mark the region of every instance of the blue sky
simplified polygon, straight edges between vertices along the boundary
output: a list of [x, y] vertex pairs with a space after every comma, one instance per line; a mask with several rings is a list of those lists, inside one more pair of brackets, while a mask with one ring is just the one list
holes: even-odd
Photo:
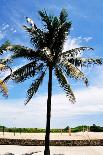
[[[94, 48], [94, 52], [87, 52], [86, 55], [92, 57], [103, 57], [103, 38], [102, 40], [103, 32], [103, 19], [102, 21], [103, 13], [103, 0], [78, 0], [69, 0], [65, 1], [61, 0], [50, 0], [46, 1], [42, 0], [31, 0], [27, 1], [23, 0], [0, 0], [0, 44], [2, 44], [5, 40], [9, 39], [13, 43], [22, 44], [30, 47], [29, 38], [25, 31], [23, 30], [22, 25], [26, 24], [25, 17], [27, 16], [33, 19], [36, 24], [40, 27], [44, 26], [43, 25], [38, 14], [38, 10], [46, 9], [50, 14], [58, 15], [63, 7], [68, 10], [69, 17], [72, 22], [72, 26], [71, 30], [70, 35], [64, 45], [65, 50], [81, 46], [90, 46]], [[89, 79], [90, 85], [87, 89], [82, 82], [71, 81], [71, 85], [76, 95], [77, 101], [75, 105], [71, 105], [59, 86], [54, 76], [53, 78], [53, 91], [52, 112], [51, 127], [55, 128], [64, 127], [68, 125], [73, 126], [85, 124], [91, 125], [92, 124], [97, 124], [102, 126], [103, 122], [103, 99], [102, 95], [103, 89], [103, 66], [93, 67], [89, 69], [83, 69]], [[18, 127], [45, 127], [46, 109], [47, 83], [47, 77], [46, 77], [39, 91], [36, 95], [27, 106], [24, 106], [24, 102], [26, 95], [26, 91], [32, 81], [29, 80], [23, 84], [19, 84], [17, 85], [11, 82], [8, 83], [9, 91], [9, 96], [7, 100], [0, 97], [0, 119], [1, 123], [10, 126], [14, 125]], [[27, 62], [24, 60], [19, 59], [17, 63], [13, 66], [15, 68]], [[7, 57], [10, 55], [8, 53]]]

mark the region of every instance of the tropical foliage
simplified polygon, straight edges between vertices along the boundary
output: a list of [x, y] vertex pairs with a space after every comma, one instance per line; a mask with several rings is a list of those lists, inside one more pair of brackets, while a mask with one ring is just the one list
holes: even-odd
[[46, 12], [47, 11], [39, 11], [39, 15], [40, 15], [42, 20], [44, 23], [44, 31], [39, 29], [30, 18], [27, 17], [26, 19], [29, 25], [29, 26], [23, 25], [24, 29], [29, 33], [30, 37], [30, 42], [32, 43], [33, 47], [34, 48], [30, 48], [20, 45], [13, 45], [8, 41], [1, 46], [0, 51], [1, 55], [5, 50], [9, 50], [13, 52], [13, 54], [10, 60], [4, 60], [6, 63], [11, 60], [23, 57], [30, 61], [29, 63], [21, 67], [17, 70], [13, 72], [11, 78], [16, 81], [14, 82], [20, 83], [18, 82], [23, 82], [29, 78], [32, 77], [36, 77], [27, 92], [27, 99], [25, 103], [27, 104], [35, 93], [39, 90], [38, 89], [42, 82], [47, 70], [51, 65], [52, 67], [60, 85], [64, 90], [69, 98], [70, 101], [75, 102], [75, 97], [69, 83], [68, 82], [67, 77], [83, 80], [86, 85], [88, 85], [88, 80], [86, 76], [82, 72], [79, 68], [80, 67], [87, 67], [88, 65], [95, 64], [102, 64], [102, 59], [84, 58], [82, 58], [80, 54], [82, 51], [89, 50], [93, 50], [93, 48], [87, 47], [81, 47], [62, 52], [63, 50], [64, 43], [70, 31], [71, 25], [71, 21], [68, 21], [67, 18], [68, 16], [66, 11], [62, 10], [59, 17], [54, 17], [50, 15], [48, 16]]
[[[1, 59], [0, 60], [0, 72], [1, 74], [9, 69], [10, 71], [10, 75], [12, 71], [11, 69], [7, 64], [9, 61], [9, 59], [5, 59], [7, 58], [3, 59], [5, 58]], [[6, 79], [7, 78], [3, 79], [0, 79], [0, 92], [2, 92], [3, 96], [7, 97], [8, 95], [8, 89], [5, 83]], [[3, 44], [0, 48], [0, 54], [1, 56], [4, 52], [5, 48], [7, 48], [9, 46], [9, 42], [7, 41], [6, 40], [5, 44]]]
[[26, 47], [22, 45], [13, 45], [8, 42], [2, 46], [1, 47], [0, 51], [2, 54], [4, 50], [8, 51], [12, 51], [11, 61], [12, 60], [20, 58], [24, 58], [27, 59], [27, 64], [21, 67], [12, 73], [12, 75], [8, 77], [12, 79], [17, 83], [21, 83], [30, 78], [30, 77], [34, 77], [34, 79], [27, 92], [27, 97], [25, 103], [26, 105], [30, 100], [32, 98], [34, 94], [35, 95], [39, 88], [47, 72], [47, 70], [49, 71], [48, 90], [47, 111], [46, 137], [45, 147], [45, 155], [50, 154], [49, 151], [49, 142], [50, 126], [51, 106], [52, 84], [52, 73], [54, 73], [60, 85], [63, 89], [65, 91], [66, 95], [73, 104], [76, 100], [68, 79], [68, 77], [71, 78], [79, 80], [83, 80], [86, 85], [88, 85], [88, 80], [80, 68], [81, 67], [87, 67], [88, 65], [95, 64], [102, 64], [102, 60], [101, 59], [85, 58], [81, 58], [82, 54], [80, 54], [84, 51], [92, 50], [93, 52], [93, 49], [89, 47], [81, 47], [73, 49], [63, 52], [64, 44], [70, 32], [70, 29], [72, 24], [68, 17], [67, 11], [63, 9], [60, 13], [59, 17], [50, 15], [49, 16], [45, 10], [41, 11], [39, 11], [39, 14], [43, 23], [44, 27], [44, 29], [40, 29], [33, 21], [33, 20], [27, 17], [26, 18], [28, 25], [29, 26], [25, 25], [22, 27], [26, 30], [30, 37], [30, 41], [32, 46], [32, 48]]
[[0, 79], [0, 91], [3, 95], [5, 97], [9, 96], [8, 95], [8, 89], [6, 85], [3, 81], [3, 80]]

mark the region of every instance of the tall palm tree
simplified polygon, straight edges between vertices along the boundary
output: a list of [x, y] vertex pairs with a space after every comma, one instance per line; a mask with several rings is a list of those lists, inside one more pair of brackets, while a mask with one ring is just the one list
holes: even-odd
[[45, 75], [46, 75], [48, 69], [49, 74], [48, 77], [48, 88], [47, 109], [46, 134], [45, 137], [45, 148], [44, 155], [50, 155], [49, 144], [50, 128], [51, 108], [52, 86], [52, 80], [53, 72], [55, 74], [60, 85], [63, 89], [65, 91], [66, 95], [73, 104], [76, 100], [70, 85], [67, 78], [69, 77], [72, 78], [79, 80], [83, 80], [86, 85], [88, 85], [88, 80], [87, 78], [78, 67], [85, 67], [92, 64], [102, 64], [102, 60], [100, 59], [84, 58], [81, 57], [80, 53], [85, 50], [93, 50], [92, 48], [88, 47], [81, 47], [73, 49], [63, 52], [63, 49], [64, 43], [68, 36], [70, 31], [71, 26], [71, 22], [72, 21], [68, 20], [68, 15], [66, 11], [64, 10], [61, 11], [59, 17], [48, 15], [46, 11], [44, 9], [43, 11], [39, 11], [39, 14], [44, 24], [44, 29], [42, 30], [38, 28], [34, 22], [30, 18], [26, 17], [27, 22], [30, 26], [23, 25], [24, 29], [29, 33], [30, 37], [30, 41], [32, 45], [32, 49], [21, 45], [15, 45], [9, 44], [5, 49], [13, 52], [11, 59], [24, 58], [28, 60], [26, 65], [24, 65], [12, 73], [11, 77], [15, 82], [19, 83], [23, 82], [29, 78], [34, 76], [34, 80], [31, 85], [27, 92], [27, 97], [25, 103], [26, 105], [30, 100], [32, 98], [34, 94], [35, 95], [38, 90], [39, 86], [41, 85]]

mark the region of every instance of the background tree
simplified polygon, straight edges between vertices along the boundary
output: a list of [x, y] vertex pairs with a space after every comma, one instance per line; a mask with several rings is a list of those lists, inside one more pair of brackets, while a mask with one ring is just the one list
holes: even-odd
[[30, 87], [27, 91], [27, 97], [25, 103], [26, 105], [30, 100], [32, 98], [34, 94], [35, 95], [45, 76], [48, 70], [49, 75], [48, 76], [48, 88], [47, 109], [47, 118], [46, 127], [45, 144], [45, 148], [44, 155], [50, 155], [49, 144], [50, 129], [51, 107], [52, 85], [52, 80], [53, 72], [55, 75], [60, 85], [63, 89], [65, 91], [66, 95], [73, 104], [76, 100], [70, 85], [67, 78], [69, 77], [75, 79], [79, 80], [83, 80], [87, 87], [88, 83], [88, 79], [87, 78], [78, 67], [87, 67], [88, 65], [95, 64], [102, 64], [102, 59], [82, 58], [81, 52], [85, 50], [93, 50], [92, 48], [88, 47], [81, 47], [73, 49], [63, 52], [64, 42], [66, 41], [67, 37], [69, 34], [71, 26], [71, 22], [68, 18], [68, 16], [67, 12], [63, 9], [58, 17], [50, 15], [49, 16], [45, 10], [39, 12], [40, 17], [44, 24], [44, 29], [39, 29], [33, 21], [33, 20], [27, 17], [26, 18], [27, 22], [30, 26], [23, 25], [24, 29], [29, 33], [30, 37], [30, 41], [32, 45], [32, 49], [21, 45], [14, 45], [10, 44], [4, 49], [13, 53], [11, 57], [12, 60], [19, 58], [24, 58], [28, 60], [26, 65], [24, 65], [15, 71], [13, 72], [11, 76], [7, 77], [7, 79], [12, 78], [15, 82], [19, 83], [23, 82], [29, 78], [34, 76], [34, 79]]

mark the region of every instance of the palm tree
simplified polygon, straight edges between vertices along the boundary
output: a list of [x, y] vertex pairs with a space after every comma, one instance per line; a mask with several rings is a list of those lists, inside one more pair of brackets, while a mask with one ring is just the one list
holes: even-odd
[[26, 105], [30, 100], [32, 98], [34, 94], [35, 95], [43, 80], [48, 70], [49, 75], [48, 76], [48, 88], [47, 109], [46, 134], [45, 137], [45, 148], [44, 155], [50, 155], [49, 144], [50, 128], [51, 108], [52, 86], [52, 81], [53, 73], [55, 74], [60, 85], [63, 89], [65, 91], [66, 95], [73, 104], [76, 100], [70, 85], [67, 78], [69, 77], [72, 78], [79, 80], [83, 80], [86, 85], [88, 85], [88, 80], [87, 78], [78, 67], [87, 67], [88, 65], [95, 64], [102, 64], [102, 60], [100, 59], [84, 58], [81, 57], [80, 53], [85, 50], [93, 50], [92, 48], [88, 47], [81, 47], [73, 49], [63, 52], [63, 49], [64, 43], [68, 36], [70, 31], [71, 26], [71, 22], [72, 21], [68, 20], [68, 16], [67, 12], [63, 9], [60, 13], [59, 17], [48, 15], [46, 11], [44, 10], [39, 12], [40, 17], [44, 24], [44, 29], [42, 30], [38, 28], [34, 22], [30, 18], [26, 17], [27, 22], [30, 26], [23, 25], [24, 29], [29, 33], [30, 37], [30, 41], [32, 45], [32, 49], [21, 45], [15, 45], [9, 44], [5, 49], [5, 50], [14, 52], [12, 53], [11, 59], [23, 58], [27, 59], [27, 64], [14, 71], [10, 77], [16, 82], [19, 83], [23, 82], [29, 78], [34, 76], [34, 80], [31, 85], [27, 92], [27, 97], [25, 103]]
[[[12, 69], [6, 64], [10, 61], [9, 60], [5, 58], [6, 59], [3, 58], [1, 59], [0, 60], [0, 73], [4, 72], [9, 69], [10, 73], [9, 77], [11, 75], [12, 71]], [[5, 97], [9, 96], [8, 95], [8, 89], [5, 83], [5, 81], [8, 79], [6, 78], [2, 79], [4, 80], [0, 79], [0, 92], [2, 92], [2, 95]], [[0, 48], [0, 55], [3, 55], [5, 48], [9, 46], [9, 41], [6, 41], [5, 44], [3, 44]]]

